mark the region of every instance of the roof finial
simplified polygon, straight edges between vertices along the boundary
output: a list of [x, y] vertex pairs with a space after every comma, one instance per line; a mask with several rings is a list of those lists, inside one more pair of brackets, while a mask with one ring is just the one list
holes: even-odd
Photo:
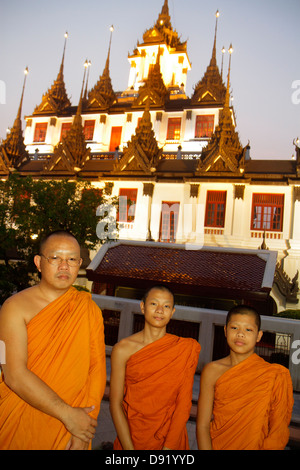
[[226, 51], [225, 47], [223, 46], [222, 51], [221, 50], [222, 54], [221, 70], [221, 77], [223, 80], [223, 63], [224, 55]]
[[168, 0], [165, 0], [160, 14], [159, 15], [156, 25], [156, 26], [160, 28], [162, 27], [172, 28], [171, 24], [170, 19], [169, 9]]
[[88, 82], [89, 78], [89, 72], [91, 64], [91, 62], [89, 59], [87, 62], [87, 59], [84, 65], [86, 67], [87, 71], [86, 78], [86, 82], [84, 96], [84, 101], [88, 100], [87, 99]]
[[86, 80], [87, 71], [89, 67], [90, 63], [91, 62], [87, 60], [89, 59], [86, 59], [83, 65], [84, 66], [84, 70], [82, 84], [80, 96], [79, 102], [76, 115], [81, 115], [82, 109], [82, 103], [84, 95], [84, 87]]
[[107, 57], [106, 63], [104, 71], [104, 73], [106, 73], [108, 77], [109, 75], [109, 65], [110, 55], [112, 39], [112, 34], [114, 30], [114, 26], [112, 24], [110, 27], [110, 36], [108, 52]]
[[66, 45], [68, 37], [68, 32], [65, 32], [64, 37], [65, 38], [64, 43], [62, 59], [60, 68], [58, 76], [59, 77], [60, 75], [63, 80], [63, 75], [64, 61], [65, 57]]
[[114, 26], [112, 24], [110, 27], [110, 32], [111, 32], [110, 36], [109, 49], [109, 53], [110, 53], [112, 38], [112, 34], [114, 30]]
[[21, 97], [19, 106], [17, 116], [16, 120], [17, 119], [19, 119], [21, 122], [21, 113], [23, 101], [25, 87], [27, 76], [29, 72], [28, 67], [26, 67], [24, 71], [24, 79], [23, 84]]
[[231, 43], [230, 46], [228, 50], [229, 54], [229, 62], [228, 71], [227, 82], [227, 86], [225, 100], [225, 106], [223, 107], [228, 107], [229, 109], [230, 103], [230, 81], [231, 63], [231, 56], [233, 52], [233, 48]]
[[220, 15], [219, 10], [217, 10], [215, 14], [216, 19], [215, 28], [214, 42], [212, 54], [212, 57], [210, 65], [216, 65], [216, 45], [217, 31], [218, 19]]
[[66, 45], [68, 37], [68, 32], [66, 31], [64, 35], [65, 41], [64, 41], [63, 56], [63, 61], [65, 56]]

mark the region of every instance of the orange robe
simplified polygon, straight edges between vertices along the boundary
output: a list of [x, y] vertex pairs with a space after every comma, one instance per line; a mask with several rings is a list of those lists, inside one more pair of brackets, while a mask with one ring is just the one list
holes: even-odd
[[[28, 341], [28, 360], [27, 367], [41, 379], [67, 403], [74, 407], [85, 407], [94, 405], [95, 409], [89, 414], [97, 419], [106, 382], [106, 375], [105, 352], [103, 322], [101, 311], [91, 299], [91, 295], [85, 292], [79, 292], [72, 286], [68, 291], [39, 312], [27, 325]], [[70, 438], [70, 434], [60, 421], [34, 408], [21, 399], [10, 389], [0, 377], [0, 449], [25, 450], [55, 450], [64, 449]]]
[[289, 439], [289, 427], [293, 405], [293, 388], [289, 370], [278, 364], [270, 364], [255, 354], [248, 358], [224, 373], [217, 381], [215, 387], [215, 396], [213, 412], [213, 420], [211, 424], [211, 434], [213, 450], [283, 450]]
[[[133, 445], [136, 450], [160, 450], [165, 446], [173, 450], [188, 450], [189, 446], [186, 425], [189, 418], [192, 402], [192, 393], [194, 376], [200, 350], [200, 346], [198, 342], [190, 338], [181, 338], [167, 333], [164, 337], [146, 346], [131, 356], [127, 362], [123, 406], [129, 425]], [[119, 450], [123, 449], [118, 437], [114, 444], [114, 449]]]

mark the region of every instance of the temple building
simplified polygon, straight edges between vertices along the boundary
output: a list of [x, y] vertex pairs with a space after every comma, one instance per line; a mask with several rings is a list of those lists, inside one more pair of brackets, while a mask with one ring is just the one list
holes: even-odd
[[[152, 257], [159, 256], [159, 248], [164, 250], [163, 256], [169, 256], [171, 247], [177, 249], [176, 256], [188, 277], [188, 265], [179, 260], [184, 247], [190, 261], [194, 250], [202, 251], [203, 258], [197, 253], [198, 263], [205, 263], [208, 275], [213, 264], [219, 261], [223, 249], [221, 268], [229, 270], [237, 260], [237, 252], [247, 260], [252, 250], [253, 273], [260, 265], [262, 276], [257, 275], [258, 284], [251, 278], [255, 300], [268, 298], [267, 313], [296, 307], [299, 299], [298, 276], [300, 265], [300, 146], [295, 142], [296, 158], [292, 160], [258, 160], [251, 158], [249, 142], [240, 142], [235, 114], [230, 95], [231, 62], [233, 49], [229, 47], [229, 65], [224, 75], [217, 62], [217, 29], [219, 17], [218, 11], [209, 44], [212, 49], [210, 63], [203, 67], [203, 75], [195, 85], [191, 96], [186, 95], [186, 86], [191, 65], [186, 41], [182, 41], [172, 24], [167, 0], [165, 0], [155, 24], [146, 31], [128, 58], [129, 64], [128, 86], [123, 92], [116, 92], [113, 88], [110, 73], [110, 43], [102, 74], [89, 90], [87, 62], [85, 69], [79, 103], [71, 104], [64, 80], [64, 60], [66, 52], [66, 38], [61, 63], [57, 77], [30, 115], [26, 116], [26, 127], [23, 134], [21, 124], [21, 111], [24, 87], [17, 117], [11, 131], [0, 147], [0, 177], [8, 177], [11, 172], [17, 170], [21, 175], [35, 178], [72, 179], [88, 179], [97, 188], [109, 189], [112, 196], [120, 197], [117, 218], [119, 226], [119, 238], [136, 247], [157, 246], [157, 253], [150, 256], [158, 277], [139, 279], [139, 287], [160, 280], [159, 268]], [[105, 287], [103, 278], [97, 278], [96, 272], [102, 273], [94, 263], [88, 271], [95, 293], [105, 290], [134, 288], [136, 281], [125, 281], [123, 273], [116, 274], [114, 270], [106, 274], [110, 285]], [[268, 264], [268, 282], [266, 285], [264, 260], [267, 250], [278, 254]], [[219, 298], [232, 299], [230, 292], [233, 284], [232, 280], [220, 290]], [[218, 280], [216, 274], [209, 289], [205, 290], [211, 299]], [[251, 296], [243, 296], [238, 287], [234, 297], [251, 302]], [[189, 286], [181, 295], [190, 294], [193, 284], [188, 282]], [[245, 284], [242, 291], [251, 291], [252, 287]], [[240, 257], [235, 267], [244, 266]], [[136, 261], [141, 258], [140, 253], [132, 258]], [[245, 271], [245, 283], [250, 280]], [[203, 255], [206, 247], [210, 256]], [[105, 255], [101, 254], [99, 264]]]

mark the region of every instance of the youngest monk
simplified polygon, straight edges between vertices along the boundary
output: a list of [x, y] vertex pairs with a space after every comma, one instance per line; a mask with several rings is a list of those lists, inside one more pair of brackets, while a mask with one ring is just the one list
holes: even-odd
[[141, 304], [141, 310], [144, 315], [145, 323], [143, 330], [129, 337], [122, 340], [113, 348], [111, 360], [110, 407], [112, 416], [118, 436], [114, 444], [114, 450], [188, 450], [189, 446], [186, 425], [189, 418], [192, 402], [193, 380], [200, 350], [199, 342], [191, 338], [183, 338], [166, 333], [166, 327], [175, 310], [173, 294], [165, 286], [158, 286], [151, 289], [145, 296]]
[[254, 353], [256, 343], [260, 341], [263, 333], [260, 329], [260, 317], [255, 309], [245, 306], [237, 306], [230, 310], [226, 318], [225, 334], [230, 350], [229, 356], [206, 365], [201, 374], [201, 383], [198, 404], [197, 427], [197, 441], [199, 450], [283, 450], [288, 442], [289, 438], [289, 427], [293, 405], [293, 389], [290, 373], [286, 368], [278, 364], [270, 364]]

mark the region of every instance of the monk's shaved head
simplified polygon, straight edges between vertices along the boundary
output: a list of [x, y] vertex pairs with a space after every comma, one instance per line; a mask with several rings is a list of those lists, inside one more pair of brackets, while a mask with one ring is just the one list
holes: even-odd
[[142, 300], [145, 303], [148, 296], [151, 291], [156, 289], [162, 291], [167, 292], [172, 296], [173, 300], [173, 307], [174, 305], [174, 295], [173, 293], [167, 286], [163, 285], [157, 285], [150, 288], [145, 292], [143, 297]]
[[74, 240], [78, 245], [79, 247], [79, 244], [77, 240], [73, 234], [71, 232], [63, 230], [59, 230], [51, 232], [44, 237], [41, 241], [39, 247], [39, 254], [41, 254], [48, 240], [52, 237], [58, 236], [62, 236], [70, 238]]
[[258, 328], [259, 332], [261, 328], [261, 319], [259, 314], [255, 308], [245, 305], [239, 305], [234, 307], [228, 312], [226, 320], [226, 326], [230, 321], [232, 316], [237, 314], [242, 315], [250, 315], [254, 317], [255, 318], [255, 322]]

